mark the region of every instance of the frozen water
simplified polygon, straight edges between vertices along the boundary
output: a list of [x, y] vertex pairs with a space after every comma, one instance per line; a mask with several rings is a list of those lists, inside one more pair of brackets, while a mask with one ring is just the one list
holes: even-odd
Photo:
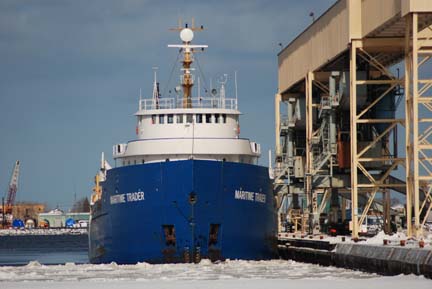
[[204, 259], [200, 264], [170, 264], [152, 265], [145, 263], [141, 263], [134, 265], [118, 265], [114, 263], [100, 265], [67, 263], [63, 265], [42, 265], [36, 261], [24, 266], [16, 267], [6, 266], [0, 267], [0, 288], [58, 288], [89, 288], [94, 289], [101, 288], [105, 289], [142, 288], [267, 288], [273, 289], [294, 287], [301, 288], [369, 288], [393, 288], [432, 288], [432, 281], [422, 277], [412, 276], [382, 277], [372, 274], [331, 267], [325, 267], [291, 261], [278, 260], [266, 261], [227, 261], [214, 264]]
[[48, 229], [40, 229], [36, 228], [32, 229], [28, 229], [22, 228], [24, 229], [0, 229], [0, 236], [5, 236], [26, 235], [67, 235], [71, 234], [75, 235], [80, 234], [87, 234], [87, 229], [81, 228], [70, 228]]
[[280, 260], [264, 261], [227, 261], [214, 264], [207, 260], [204, 260], [198, 264], [167, 264], [153, 265], [145, 263], [139, 263], [135, 265], [119, 265], [115, 263], [98, 265], [87, 264], [77, 265], [73, 263], [67, 263], [63, 265], [42, 265], [36, 261], [31, 262], [25, 266], [6, 266], [0, 267], [0, 282], [7, 281], [46, 281], [119, 280], [123, 281], [156, 280], [214, 280], [237, 279], [271, 279], [275, 278], [282, 279], [329, 279], [337, 277], [338, 279], [371, 278], [377, 275], [331, 267], [324, 267], [291, 261]]
[[[11, 258], [16, 261], [19, 254], [40, 260], [31, 262], [24, 266], [0, 266], [0, 289], [29, 288], [33, 289], [44, 288], [60, 289], [67, 288], [115, 289], [156, 288], [188, 289], [199, 288], [220, 288], [229, 289], [234, 288], [261, 289], [296, 288], [294, 289], [311, 288], [354, 289], [358, 288], [367, 289], [377, 288], [382, 289], [417, 288], [415, 289], [432, 288], [432, 281], [422, 277], [412, 276], [382, 277], [377, 275], [331, 267], [324, 267], [308, 264], [282, 260], [262, 261], [228, 261], [214, 264], [205, 259], [199, 264], [170, 264], [152, 265], [145, 263], [134, 265], [117, 265], [116, 263], [100, 265], [67, 263], [63, 265], [44, 265], [39, 263], [52, 263], [50, 252], [63, 261], [72, 260], [79, 263], [81, 256], [86, 259], [87, 250], [70, 251], [77, 246], [71, 240], [81, 236], [69, 236], [70, 241], [57, 246], [51, 240], [41, 244], [50, 244], [50, 251], [39, 248], [30, 248], [25, 247], [21, 250], [10, 250], [6, 248], [0, 251], [0, 257]], [[370, 243], [378, 243], [382, 242], [383, 235], [380, 235]], [[49, 233], [56, 234], [64, 232], [57, 230]], [[52, 235], [46, 238], [53, 239]], [[31, 259], [26, 259], [25, 264]]]

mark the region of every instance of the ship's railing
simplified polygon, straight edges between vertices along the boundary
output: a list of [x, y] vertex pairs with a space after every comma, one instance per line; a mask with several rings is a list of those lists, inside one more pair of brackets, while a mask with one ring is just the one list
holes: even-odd
[[153, 99], [144, 99], [140, 100], [139, 105], [139, 109], [142, 110], [146, 110], [165, 109], [171, 109], [175, 108], [176, 103], [174, 98], [161, 98], [157, 100]]
[[[232, 109], [237, 109], [237, 99], [229, 98], [206, 98], [200, 97], [202, 98], [192, 98], [191, 101], [192, 108], [213, 108]], [[183, 99], [177, 99], [177, 108], [181, 108], [183, 105]]]
[[[196, 98], [191, 98], [191, 104], [192, 108], [211, 108], [228, 109], [237, 110], [238, 106], [237, 99], [231, 98], [208, 98], [198, 97]], [[142, 110], [168, 109], [183, 108], [183, 99], [167, 98], [161, 98], [157, 100], [153, 99], [144, 99], [140, 100], [139, 105], [139, 109]]]

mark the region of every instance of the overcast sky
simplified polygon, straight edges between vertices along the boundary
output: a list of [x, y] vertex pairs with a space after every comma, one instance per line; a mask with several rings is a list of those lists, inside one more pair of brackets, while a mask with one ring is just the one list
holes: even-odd
[[[178, 34], [167, 30], [177, 25], [178, 18], [189, 19], [195, 16], [196, 23], [204, 26], [206, 30], [195, 35], [194, 44], [209, 44], [209, 49], [197, 58], [208, 82], [227, 72], [233, 78], [234, 71], [238, 71], [238, 85], [240, 109], [244, 114], [241, 120], [241, 136], [261, 142], [263, 154], [261, 164], [267, 165], [267, 151], [274, 148], [274, 95], [277, 90], [277, 54], [280, 50], [279, 43], [286, 45], [311, 23], [310, 11], [318, 16], [331, 6], [336, 0], [224, 1], [69, 0], [0, 0], [0, 189], [6, 191], [14, 161], [21, 160], [21, 173], [17, 200], [45, 202], [51, 206], [67, 209], [73, 204], [75, 192], [78, 198], [90, 196], [94, 176], [98, 169], [101, 151], [111, 158], [111, 146], [135, 138], [135, 119], [133, 114], [136, 110], [140, 87], [147, 98], [151, 96], [153, 66], [158, 66], [161, 88], [169, 90], [176, 86], [178, 70], [167, 85], [177, 54], [175, 50], [166, 47], [179, 42]], [[228, 95], [233, 96], [232, 82], [228, 86]]]

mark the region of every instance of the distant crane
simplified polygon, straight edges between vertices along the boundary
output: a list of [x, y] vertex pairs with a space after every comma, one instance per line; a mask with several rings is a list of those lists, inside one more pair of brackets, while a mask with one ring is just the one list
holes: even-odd
[[18, 187], [19, 172], [20, 162], [16, 160], [15, 164], [10, 181], [7, 192], [6, 193], [6, 204], [5, 202], [5, 198], [2, 199], [2, 206], [0, 209], [1, 215], [0, 215], [2, 227], [4, 228], [12, 225], [13, 217], [12, 210], [15, 203], [15, 200]]

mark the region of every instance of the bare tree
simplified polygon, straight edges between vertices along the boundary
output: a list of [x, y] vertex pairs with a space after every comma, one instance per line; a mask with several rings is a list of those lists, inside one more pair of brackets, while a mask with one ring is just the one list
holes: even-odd
[[74, 204], [71, 210], [72, 213], [85, 212], [89, 212], [90, 210], [90, 205], [89, 201], [87, 197], [84, 197], [84, 198], [77, 200]]

